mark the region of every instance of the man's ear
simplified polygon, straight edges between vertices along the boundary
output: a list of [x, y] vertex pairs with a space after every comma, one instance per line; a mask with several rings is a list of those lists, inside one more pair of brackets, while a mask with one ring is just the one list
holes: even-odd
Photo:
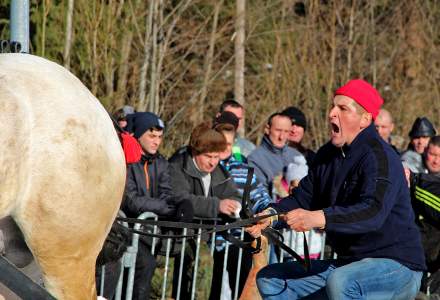
[[372, 117], [371, 113], [365, 112], [366, 113], [362, 113], [361, 118], [360, 126], [362, 130], [363, 129], [367, 127], [371, 124], [372, 120], [373, 120]]
[[264, 132], [267, 136], [268, 134], [269, 136], [270, 128], [269, 124], [266, 124], [264, 130]]
[[390, 131], [391, 133], [394, 129], [394, 123], [391, 123], [390, 127]]

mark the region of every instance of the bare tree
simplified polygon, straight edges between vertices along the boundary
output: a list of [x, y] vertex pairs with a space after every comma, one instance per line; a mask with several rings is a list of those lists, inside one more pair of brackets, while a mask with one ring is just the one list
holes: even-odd
[[139, 90], [139, 101], [138, 106], [144, 108], [146, 107], [146, 93], [147, 77], [150, 60], [151, 44], [151, 39], [153, 23], [153, 16], [154, 10], [155, 0], [151, 0], [149, 3], [148, 14], [145, 20], [145, 36], [143, 42], [144, 52], [143, 63], [141, 68]]
[[356, 0], [352, 0], [352, 3], [350, 11], [349, 33], [348, 39], [348, 43], [347, 66], [347, 71], [346, 80], [350, 79], [351, 78], [352, 68], [352, 54], [354, 46], [354, 37], [353, 39], [354, 31], [355, 10], [356, 4]]
[[68, 4], [66, 16], [66, 27], [65, 42], [64, 46], [63, 59], [64, 65], [68, 70], [70, 67], [70, 53], [72, 42], [72, 25], [74, 6], [74, 0], [68, 0]]
[[205, 102], [207, 96], [209, 79], [211, 75], [216, 40], [218, 21], [218, 16], [221, 8], [223, 4], [223, 0], [221, 0], [216, 3], [214, 10], [214, 15], [212, 24], [211, 35], [209, 41], [209, 46], [207, 54], [205, 58], [205, 71], [200, 98], [199, 115], [199, 122], [202, 122], [203, 118], [204, 118]]
[[[245, 61], [245, 20], [246, 4], [246, 0], [236, 0], [236, 21], [235, 44], [235, 81], [234, 90], [235, 100], [244, 106], [245, 106], [244, 89], [244, 83]], [[244, 137], [245, 131], [245, 126], [242, 126], [239, 130], [239, 134]], [[246, 120], [243, 120], [244, 125]]]
[[252, 1], [152, 0], [68, 0], [62, 1], [43, 0], [31, 2], [35, 32], [31, 46], [34, 52], [63, 63], [86, 84], [109, 110], [128, 102], [141, 110], [150, 109], [159, 113], [168, 122], [166, 155], [187, 140], [187, 134], [197, 121], [212, 117], [225, 94], [233, 85], [237, 100], [247, 105], [246, 136], [254, 141], [262, 136], [262, 127], [270, 113], [291, 105], [297, 106], [305, 112], [309, 123], [305, 142], [308, 147], [316, 148], [328, 139], [326, 117], [334, 89], [351, 77], [363, 78], [374, 84], [383, 95], [387, 107], [395, 117], [396, 133], [406, 136], [415, 115], [426, 115], [439, 126], [440, 68], [438, 62], [438, 28], [440, 24], [440, 5], [434, 1], [358, 1], [332, 1], [256, 0]]
[[51, 0], [43, 0], [42, 3], [42, 15], [41, 34], [41, 50], [40, 52], [43, 57], [45, 56], [46, 44], [46, 32], [47, 22], [47, 18], [49, 14], [51, 6]]

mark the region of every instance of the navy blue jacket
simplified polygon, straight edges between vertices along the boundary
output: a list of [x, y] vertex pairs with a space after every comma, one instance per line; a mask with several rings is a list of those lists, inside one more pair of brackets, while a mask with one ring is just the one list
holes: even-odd
[[296, 208], [301, 208], [309, 210], [318, 210], [323, 209], [326, 220], [325, 230], [330, 244], [338, 254], [338, 258], [353, 260], [359, 260], [365, 258], [388, 258], [393, 259], [414, 270], [426, 270], [425, 261], [418, 228], [416, 227], [414, 214], [411, 206], [410, 195], [402, 164], [399, 157], [393, 149], [380, 138], [373, 124], [359, 133], [351, 145], [338, 148], [329, 143], [320, 148], [310, 169], [308, 174], [301, 182], [299, 187], [295, 189], [292, 195], [273, 205], [277, 211], [289, 211]]

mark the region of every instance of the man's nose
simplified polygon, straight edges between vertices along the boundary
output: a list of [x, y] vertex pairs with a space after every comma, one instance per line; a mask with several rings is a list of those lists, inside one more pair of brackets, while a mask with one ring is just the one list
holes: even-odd
[[328, 117], [331, 119], [332, 118], [337, 116], [336, 107], [334, 107], [330, 109]]

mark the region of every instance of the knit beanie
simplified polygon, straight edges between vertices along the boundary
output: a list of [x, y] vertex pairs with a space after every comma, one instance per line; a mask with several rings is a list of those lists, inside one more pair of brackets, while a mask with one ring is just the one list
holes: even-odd
[[127, 125], [125, 129], [129, 132], [133, 134], [136, 139], [138, 139], [148, 130], [152, 128], [156, 128], [162, 130], [165, 128], [164, 123], [156, 114], [149, 112], [138, 112], [130, 115], [127, 119]]
[[376, 118], [383, 103], [384, 102], [379, 93], [375, 88], [365, 81], [361, 79], [354, 79], [346, 83], [346, 84], [335, 91], [335, 95], [343, 95], [349, 97], [355, 101], [364, 108], [367, 112], [371, 113], [374, 120]]

